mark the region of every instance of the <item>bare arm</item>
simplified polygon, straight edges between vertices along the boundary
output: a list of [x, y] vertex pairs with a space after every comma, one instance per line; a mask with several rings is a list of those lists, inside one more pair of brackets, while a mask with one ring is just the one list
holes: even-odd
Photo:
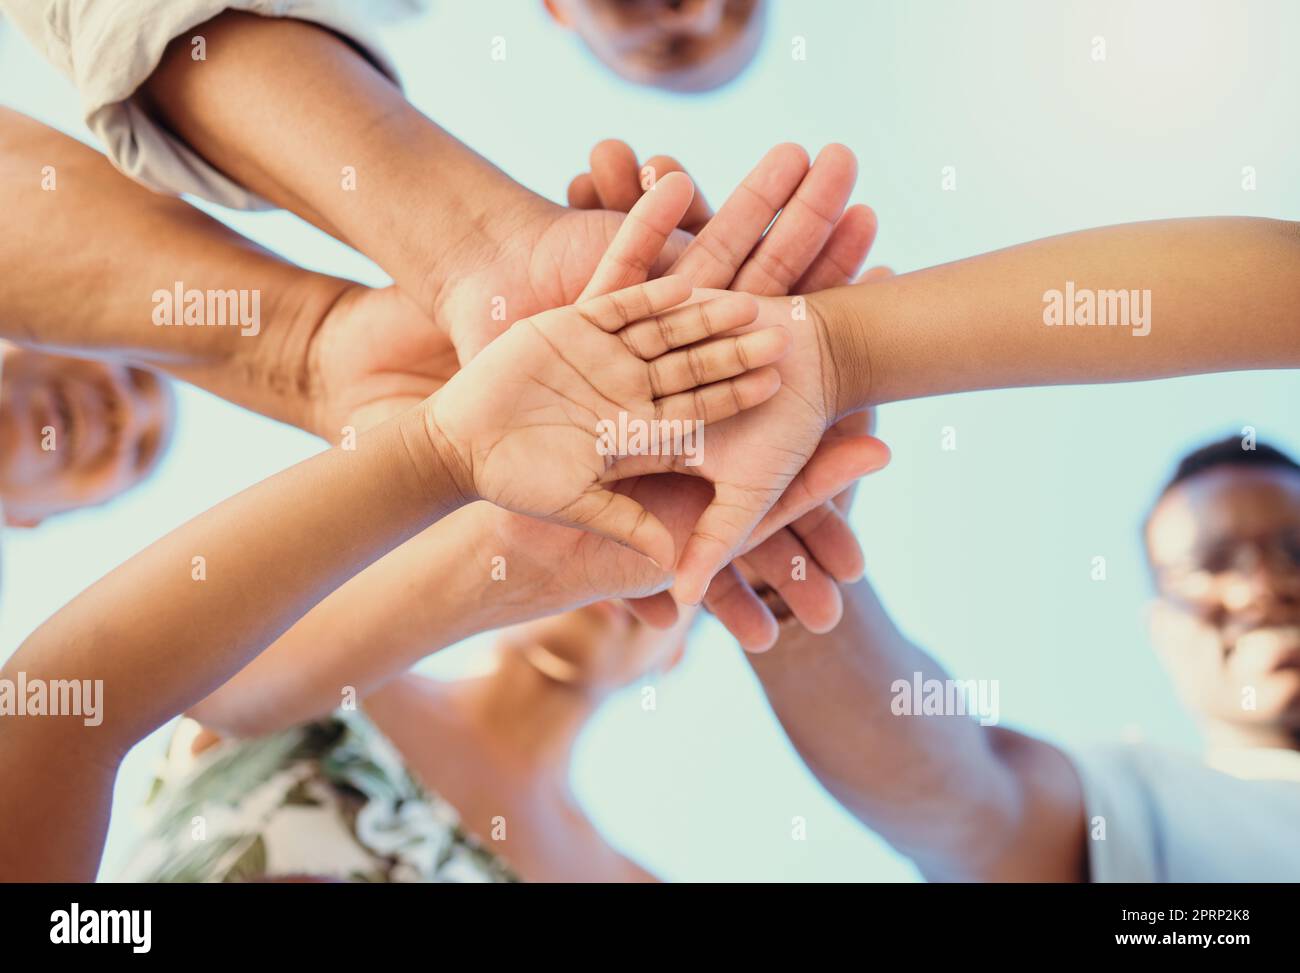
[[968, 716], [896, 715], [891, 707], [895, 680], [946, 679], [943, 668], [899, 632], [865, 580], [845, 588], [845, 617], [832, 633], [818, 636], [790, 626], [771, 652], [748, 657], [779, 720], [812, 773], [852, 814], [915, 862], [925, 876], [933, 880], [1002, 880], [1081, 881], [1087, 876], [1083, 796], [1077, 775], [1064, 755], [1046, 743], [997, 726], [984, 727]]
[[[180, 200], [151, 193], [122, 176], [98, 153], [75, 140], [18, 113], [0, 107], [0, 208], [9, 216], [0, 244], [0, 337], [56, 350], [122, 357], [159, 367], [249, 408], [302, 426], [308, 423], [302, 385], [307, 379], [306, 350], [317, 323], [350, 282], [309, 272], [281, 260]], [[157, 290], [172, 295], [177, 284], [187, 290], [242, 290], [257, 295], [257, 327], [163, 326], [154, 323]], [[172, 308], [178, 322], [183, 309]]]
[[474, 528], [487, 514], [478, 507], [459, 510], [363, 570], [326, 597], [241, 671], [187, 711], [189, 716], [228, 735], [255, 736], [274, 732], [323, 716], [341, 705], [345, 689], [364, 697], [423, 658], [474, 633], [528, 617], [532, 606], [520, 602], [518, 585], [492, 582], [488, 537]]
[[0, 730], [0, 778], [23, 783], [0, 791], [0, 872], [6, 879], [93, 879], [105, 831], [116, 765], [130, 747], [173, 715], [211, 691], [347, 577], [454, 507], [461, 495], [429, 455], [422, 411], [414, 411], [380, 426], [360, 440], [356, 451], [330, 450], [241, 493], [161, 539], [92, 586], [34, 632], [0, 670], [6, 679], [81, 680], [102, 685], [101, 723], [89, 726], [81, 716], [6, 718]]
[[[417, 111], [393, 84], [351, 45], [326, 29], [300, 21], [226, 12], [190, 32], [207, 38], [207, 60], [194, 62], [189, 53], [189, 35], [178, 37], [139, 94], [143, 106], [215, 167], [242, 185], [306, 219], [375, 260], [428, 311], [439, 283], [438, 266], [451, 251], [479, 242], [499, 215], [540, 200]], [[355, 188], [344, 188], [345, 166], [355, 173]]]
[[[274, 732], [325, 715], [339, 706], [345, 686], [361, 697], [371, 695], [421, 659], [473, 633], [562, 612], [603, 598], [650, 593], [666, 585], [669, 579], [630, 551], [595, 536], [522, 517], [477, 503], [452, 514], [356, 575], [329, 595], [239, 673], [188, 711], [190, 716], [229, 735], [252, 736]], [[627, 491], [659, 516], [680, 544], [707, 502], [708, 485], [691, 477], [670, 497], [646, 497], [646, 483], [632, 485]]]
[[[1062, 235], [881, 281], [823, 292], [812, 301], [826, 322], [838, 381], [841, 413], [873, 403], [988, 388], [1152, 379], [1205, 372], [1300, 367], [1300, 224], [1269, 219], [1222, 217], [1127, 224]], [[1052, 290], [1085, 302], [1084, 289], [1094, 294], [1093, 321], [1102, 307], [1121, 309], [1103, 291], [1126, 291], [1128, 324], [1102, 327], [1044, 324]], [[1150, 331], [1139, 337], [1143, 313]], [[1078, 306], [1072, 319], [1081, 320], [1085, 310]]]

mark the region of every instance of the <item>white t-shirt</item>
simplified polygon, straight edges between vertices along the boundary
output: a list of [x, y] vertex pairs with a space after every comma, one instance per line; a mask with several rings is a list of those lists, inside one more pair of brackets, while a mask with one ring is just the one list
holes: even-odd
[[271, 205], [225, 176], [156, 123], [133, 101], [134, 92], [155, 70], [169, 42], [228, 9], [272, 17], [293, 18], [318, 24], [343, 36], [365, 54], [377, 68], [396, 81], [396, 71], [365, 26], [370, 23], [394, 20], [423, 8], [423, 0], [0, 0], [0, 7], [53, 66], [71, 79], [80, 94], [85, 121], [104, 147], [107, 157], [121, 172], [155, 191], [175, 195], [186, 193], [236, 209], [267, 209]]
[[1093, 882], [1300, 882], [1300, 752], [1278, 749], [1213, 750], [1204, 761], [1146, 745], [1124, 745], [1075, 750], [1070, 755], [1081, 777], [1088, 820], [1090, 877]]

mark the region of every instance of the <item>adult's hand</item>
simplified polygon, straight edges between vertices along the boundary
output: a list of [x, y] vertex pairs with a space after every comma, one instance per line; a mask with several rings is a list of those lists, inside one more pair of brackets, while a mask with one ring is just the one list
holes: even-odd
[[[865, 205], [844, 209], [856, 177], [856, 159], [843, 145], [828, 146], [809, 170], [807, 157], [799, 146], [781, 145], [773, 149], [715, 216], [697, 196], [678, 223], [700, 233], [670, 270], [686, 274], [697, 286], [728, 287], [768, 296], [813, 291], [849, 283], [865, 259], [875, 238], [876, 219]], [[834, 507], [823, 503], [760, 543], [746, 562], [767, 587], [780, 591], [798, 619], [812, 631], [827, 631], [837, 623], [843, 607], [836, 582], [855, 581], [862, 571], [862, 553], [846, 521]], [[571, 205], [627, 208], [668, 173], [683, 171], [681, 164], [669, 156], [656, 156], [640, 167], [630, 146], [608, 139], [591, 151], [591, 172], [579, 175], [569, 186]], [[843, 488], [843, 483], [826, 484], [827, 476], [857, 475], [862, 462], [879, 463], [882, 457], [879, 442], [848, 433], [853, 424], [843, 423], [839, 435], [828, 435], [826, 446], [806, 476], [801, 474], [770, 515], [775, 518], [808, 507], [808, 482], [817, 481], [819, 497]], [[720, 592], [706, 603], [748, 649], [768, 648], [778, 636], [775, 617], [734, 568], [718, 581]], [[632, 608], [647, 621], [666, 625], [676, 617], [675, 605], [668, 595], [633, 601]], [[592, 289], [620, 286], [639, 277], [642, 262], [634, 258], [609, 265], [609, 275], [592, 281]], [[653, 236], [646, 237], [646, 253], [654, 247]]]

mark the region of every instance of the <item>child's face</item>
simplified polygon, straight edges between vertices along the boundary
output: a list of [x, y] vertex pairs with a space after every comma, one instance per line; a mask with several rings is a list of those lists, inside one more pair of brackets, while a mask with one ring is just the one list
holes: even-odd
[[675, 91], [695, 92], [718, 88], [742, 72], [755, 55], [762, 36], [765, 0], [544, 0], [555, 19], [574, 30], [600, 60], [629, 81]]
[[77, 359], [18, 348], [0, 347], [0, 494], [9, 526], [34, 526], [50, 515], [106, 502], [140, 482], [152, 470], [168, 442], [173, 425], [175, 406], [169, 385], [153, 373], [120, 364]]

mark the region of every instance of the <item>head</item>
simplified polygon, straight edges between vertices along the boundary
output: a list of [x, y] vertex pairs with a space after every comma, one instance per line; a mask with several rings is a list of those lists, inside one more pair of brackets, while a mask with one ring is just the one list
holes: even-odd
[[156, 466], [169, 441], [174, 422], [175, 402], [169, 384], [154, 373], [117, 363], [77, 359], [0, 344], [0, 498], [8, 525], [33, 527], [52, 515], [107, 502], [142, 481]]
[[1300, 465], [1283, 453], [1261, 443], [1249, 451], [1234, 437], [1204, 447], [1184, 458], [1152, 509], [1144, 532], [1157, 595], [1151, 614], [1153, 640], [1184, 701], [1207, 722], [1255, 732], [1300, 734]]
[[665, 671], [673, 667], [683, 655], [689, 630], [696, 612], [682, 609], [677, 623], [668, 629], [655, 628], [639, 620], [622, 603], [603, 601], [582, 608], [521, 625], [513, 632], [515, 644], [525, 647], [540, 646], [551, 660], [566, 670], [561, 676], [563, 681], [572, 681], [600, 694], [612, 692], [653, 671]]
[[764, 27], [766, 0], [543, 0], [550, 14], [562, 25], [574, 31], [602, 62], [628, 81], [678, 92], [700, 92], [718, 88], [738, 76], [756, 55]]

